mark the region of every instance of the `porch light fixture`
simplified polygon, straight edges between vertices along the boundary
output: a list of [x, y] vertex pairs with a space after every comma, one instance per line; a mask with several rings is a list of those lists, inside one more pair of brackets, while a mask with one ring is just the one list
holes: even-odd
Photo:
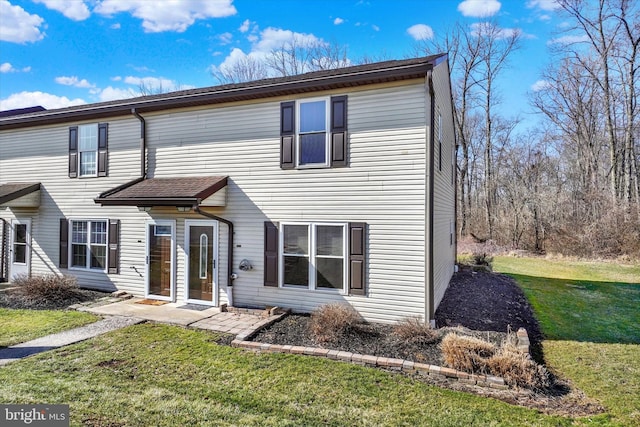
[[151, 211], [151, 207], [149, 206], [138, 206], [138, 210], [141, 212], [149, 212]]
[[178, 213], [179, 212], [189, 212], [191, 209], [191, 207], [183, 206], [177, 206]]

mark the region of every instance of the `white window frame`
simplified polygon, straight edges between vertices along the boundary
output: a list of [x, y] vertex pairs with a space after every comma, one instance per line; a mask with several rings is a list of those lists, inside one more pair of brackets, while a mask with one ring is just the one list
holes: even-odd
[[[348, 249], [348, 236], [349, 224], [345, 222], [281, 222], [279, 229], [279, 247], [278, 251], [279, 261], [279, 288], [306, 290], [331, 293], [337, 293], [344, 295], [348, 295], [348, 264], [349, 260]], [[342, 289], [318, 287], [316, 281], [317, 235], [317, 226], [342, 227], [343, 231], [342, 237], [343, 241], [342, 253], [342, 257], [332, 256], [320, 256], [327, 258], [341, 258], [343, 261], [342, 281], [343, 285]], [[284, 283], [284, 231], [286, 226], [297, 226], [295, 225], [308, 226], [308, 242], [309, 246], [308, 250], [309, 268], [308, 286], [303, 285], [287, 284]]]
[[[296, 103], [296, 165], [298, 169], [328, 167], [330, 166], [330, 133], [331, 97], [317, 97], [313, 98], [309, 98], [298, 100]], [[305, 134], [300, 132], [301, 110], [302, 104], [317, 102], [322, 100], [325, 104], [325, 163], [316, 163], [300, 164], [302, 152], [301, 147], [301, 135]]]
[[[69, 220], [68, 235], [68, 251], [69, 269], [72, 270], [90, 271], [99, 272], [107, 272], [109, 261], [109, 223], [108, 219], [100, 218], [73, 218]], [[104, 269], [91, 267], [91, 250], [92, 246], [100, 246], [105, 248], [105, 260]], [[105, 225], [105, 244], [97, 244], [91, 243], [92, 225], [93, 222], [103, 222]], [[73, 223], [86, 222], [87, 224], [87, 243], [75, 243], [73, 239]], [[73, 245], [79, 245], [81, 244], [86, 247], [86, 262], [85, 267], [74, 265], [73, 250]]]
[[[98, 176], [99, 138], [99, 126], [97, 122], [93, 124], [78, 125], [78, 157], [77, 172], [79, 178], [96, 177]], [[81, 150], [82, 144], [82, 128], [95, 127], [95, 150]], [[82, 154], [86, 152], [91, 152], [95, 154], [95, 172], [91, 174], [82, 174]]]

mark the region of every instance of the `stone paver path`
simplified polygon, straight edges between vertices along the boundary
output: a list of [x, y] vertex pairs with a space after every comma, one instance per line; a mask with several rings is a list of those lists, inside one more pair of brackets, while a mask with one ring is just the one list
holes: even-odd
[[191, 327], [229, 333], [236, 335], [238, 339], [244, 340], [252, 334], [258, 329], [274, 322], [281, 318], [284, 314], [272, 315], [268, 317], [263, 317], [255, 314], [251, 314], [228, 312], [220, 312], [209, 317], [195, 322], [188, 325]]

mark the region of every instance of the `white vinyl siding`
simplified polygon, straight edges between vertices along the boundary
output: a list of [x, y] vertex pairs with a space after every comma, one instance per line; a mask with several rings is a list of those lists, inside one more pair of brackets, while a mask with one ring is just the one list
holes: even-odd
[[[230, 273], [227, 268], [228, 227], [220, 222], [218, 267], [219, 303], [228, 302], [227, 278], [231, 272], [239, 274], [233, 285], [235, 306], [279, 306], [307, 312], [329, 302], [346, 302], [354, 306], [366, 320], [390, 322], [406, 317], [425, 315], [425, 249], [428, 93], [425, 78], [389, 85], [312, 94], [308, 99], [328, 98], [333, 95], [348, 95], [349, 167], [281, 170], [280, 165], [280, 103], [284, 101], [303, 101], [304, 97], [282, 97], [235, 104], [225, 104], [143, 114], [147, 124], [147, 165], [150, 177], [203, 176], [229, 176], [226, 206], [201, 208], [207, 212], [228, 219], [234, 223], [234, 266]], [[67, 176], [68, 148], [68, 126], [85, 123], [63, 124], [0, 132], [0, 181], [42, 182], [43, 188], [40, 210], [0, 210], [1, 218], [10, 219], [15, 212], [32, 218], [33, 250], [32, 273], [68, 272], [58, 268], [59, 218], [120, 218], [120, 274], [92, 271], [72, 270], [83, 285], [108, 290], [120, 289], [143, 297], [145, 285], [145, 220], [176, 220], [176, 242], [184, 242], [185, 219], [206, 219], [194, 212], [180, 213], [174, 208], [153, 208], [149, 213], [125, 206], [102, 207], [92, 200], [102, 192], [137, 178], [140, 172], [140, 122], [132, 115], [109, 119], [109, 176], [98, 180], [69, 180]], [[283, 223], [333, 223], [362, 222], [367, 223], [366, 296], [352, 296], [338, 293], [263, 286], [263, 221]], [[452, 208], [446, 207], [440, 214], [447, 252], [442, 261], [437, 259], [438, 297], [446, 285], [443, 281], [453, 264], [449, 242], [449, 222]], [[182, 245], [178, 243], [176, 258], [176, 301], [183, 301], [185, 269]], [[443, 141], [447, 141], [448, 111], [445, 105], [448, 92], [442, 95]], [[238, 264], [245, 258], [255, 267], [249, 271], [239, 271]], [[436, 194], [436, 203], [448, 203], [450, 195]], [[443, 152], [449, 155], [448, 146], [444, 144]], [[15, 145], [15, 140], [29, 142]]]

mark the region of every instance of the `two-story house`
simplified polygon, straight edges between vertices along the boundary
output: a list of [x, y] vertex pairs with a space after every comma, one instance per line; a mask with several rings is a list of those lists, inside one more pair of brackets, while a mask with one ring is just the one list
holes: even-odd
[[203, 88], [53, 110], [32, 109], [0, 117], [0, 182], [1, 276], [9, 280], [20, 274], [66, 274], [76, 276], [81, 286], [104, 290], [123, 290], [137, 296], [180, 303], [246, 306], [278, 306], [306, 312], [328, 302], [348, 302], [367, 320], [388, 322], [415, 315], [430, 321], [455, 269], [455, 151], [452, 104], [447, 55], [376, 63], [286, 77]]

